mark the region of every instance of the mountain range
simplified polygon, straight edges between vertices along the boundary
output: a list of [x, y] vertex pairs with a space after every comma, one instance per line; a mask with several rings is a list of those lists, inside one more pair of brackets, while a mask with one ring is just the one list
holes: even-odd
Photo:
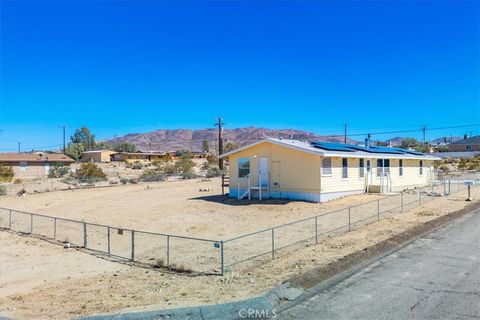
[[[211, 151], [217, 150], [218, 144], [218, 129], [212, 128], [194, 130], [190, 129], [156, 130], [151, 132], [141, 133], [132, 133], [104, 141], [112, 146], [120, 142], [129, 142], [135, 144], [138, 149], [142, 151], [174, 151], [178, 150], [203, 151], [203, 141], [207, 141]], [[222, 133], [225, 145], [232, 143], [238, 146], [242, 146], [266, 138], [291, 138], [300, 140], [313, 141], [338, 142], [344, 142], [344, 136], [324, 136], [301, 130], [291, 129], [273, 129], [254, 127], [243, 127], [245, 128], [224, 129]], [[396, 137], [381, 142], [389, 143], [393, 146], [399, 146], [405, 137]], [[463, 139], [459, 136], [447, 137], [448, 143], [453, 142]], [[444, 137], [430, 140], [431, 144], [443, 143]], [[347, 143], [357, 144], [364, 142], [347, 138]]]

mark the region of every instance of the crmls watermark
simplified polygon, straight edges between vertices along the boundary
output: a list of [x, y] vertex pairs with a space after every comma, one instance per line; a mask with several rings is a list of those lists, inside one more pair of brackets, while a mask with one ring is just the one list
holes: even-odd
[[256, 309], [244, 308], [246, 309], [241, 309], [238, 314], [240, 318], [245, 319], [274, 319], [278, 316], [275, 310], [261, 309]]

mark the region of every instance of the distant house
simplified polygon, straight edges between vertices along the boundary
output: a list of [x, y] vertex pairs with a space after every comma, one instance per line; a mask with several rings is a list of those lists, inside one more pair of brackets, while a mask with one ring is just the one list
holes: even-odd
[[67, 166], [75, 162], [74, 160], [62, 154], [52, 153], [37, 152], [33, 153], [0, 153], [0, 163], [4, 165], [12, 167], [14, 171], [15, 177], [27, 178], [42, 177], [48, 175], [50, 169], [53, 164], [59, 164]]
[[113, 161], [136, 162], [145, 162], [158, 161], [163, 160], [167, 158], [167, 152], [118, 152], [114, 154], [113, 155]]
[[322, 202], [343, 196], [368, 192], [375, 192], [386, 193], [397, 191], [410, 187], [427, 185], [433, 177], [433, 161], [441, 159], [410, 150], [389, 147], [363, 146], [335, 143], [311, 143], [303, 141], [287, 139], [273, 139], [269, 138], [240, 148], [224, 154], [220, 157], [228, 159], [229, 165], [229, 195], [238, 199], [247, 198], [279, 198]]
[[448, 150], [451, 152], [463, 152], [476, 151], [480, 151], [480, 135], [476, 135], [478, 136], [475, 136], [454, 142], [448, 145]]
[[82, 153], [81, 156], [81, 161], [84, 162], [108, 162], [113, 161], [114, 156], [117, 152], [109, 150], [95, 150], [93, 151], [87, 151]]

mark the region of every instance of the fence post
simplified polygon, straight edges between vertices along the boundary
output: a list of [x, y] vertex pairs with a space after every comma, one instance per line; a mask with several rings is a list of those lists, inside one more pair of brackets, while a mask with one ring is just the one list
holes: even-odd
[[450, 195], [451, 191], [451, 179], [449, 179], [448, 182], [448, 195]]
[[29, 214], [31, 215], [31, 221], [30, 230], [30, 234], [33, 234], [33, 214]]
[[380, 218], [380, 199], [378, 199], [377, 202], [377, 219], [379, 222]]
[[11, 231], [12, 227], [12, 211], [13, 210], [9, 209], [9, 228]]
[[169, 254], [170, 248], [170, 237], [171, 236], [167, 235], [166, 242], [166, 265], [169, 270], [170, 268], [170, 252]]
[[134, 261], [135, 245], [135, 240], [134, 236], [135, 232], [132, 228], [131, 235], [131, 261]]
[[54, 240], [56, 240], [57, 228], [57, 219], [58, 218], [54, 217]]
[[111, 254], [111, 233], [110, 226], [107, 226], [107, 252], [110, 257]]
[[419, 189], [419, 205], [421, 205], [421, 189]]
[[348, 231], [351, 231], [351, 207], [349, 207], [348, 210]]
[[272, 239], [272, 260], [276, 259], [275, 258], [275, 255], [274, 250], [275, 252], [274, 236], [274, 228], [271, 229]]
[[84, 247], [86, 250], [87, 246], [87, 227], [86, 222], [83, 222], [84, 236]]
[[316, 244], [318, 244], [318, 218], [319, 217], [315, 216], [315, 234]]
[[401, 213], [405, 212], [404, 211], [404, 194], [402, 190], [401, 195]]
[[224, 274], [224, 244], [223, 240], [220, 241], [221, 249], [221, 276], [225, 275]]

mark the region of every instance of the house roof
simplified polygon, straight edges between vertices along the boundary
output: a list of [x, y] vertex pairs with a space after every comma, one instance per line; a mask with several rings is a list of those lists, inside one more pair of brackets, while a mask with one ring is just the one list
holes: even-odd
[[480, 144], [480, 135], [478, 135], [465, 139], [461, 140], [451, 143], [451, 145], [467, 145]]
[[321, 142], [317, 143], [288, 139], [281, 139], [267, 138], [245, 146], [221, 155], [221, 158], [227, 157], [241, 151], [265, 142], [274, 144], [323, 157], [334, 157], [357, 158], [388, 159], [412, 159], [435, 160], [440, 160], [440, 158], [425, 154], [418, 153], [412, 150], [408, 150], [396, 148], [384, 147], [373, 147], [367, 148], [348, 144], [332, 143], [327, 143]]
[[118, 153], [115, 151], [105, 149], [101, 150], [97, 150], [85, 151], [81, 153], [83, 154], [87, 154], [98, 153], [109, 152], [113, 154], [114, 153]]
[[35, 153], [0, 153], [0, 163], [25, 161], [30, 162], [54, 162], [73, 163], [74, 160], [67, 156], [63, 154], [53, 153], [48, 153], [39, 152]]

